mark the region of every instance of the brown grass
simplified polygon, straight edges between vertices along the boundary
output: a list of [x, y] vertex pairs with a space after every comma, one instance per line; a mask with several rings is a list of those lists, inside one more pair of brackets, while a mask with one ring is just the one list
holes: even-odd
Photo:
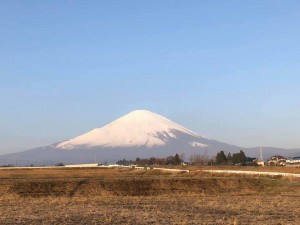
[[36, 170], [0, 171], [0, 224], [300, 224], [298, 213], [300, 206], [300, 184], [299, 179], [281, 179], [262, 177], [211, 175], [195, 171], [190, 173], [167, 173], [160, 171], [152, 171], [120, 169], [73, 169], [59, 170]]
[[299, 224], [300, 221], [298, 213], [300, 205], [300, 200], [299, 196], [266, 196], [256, 195], [252, 196], [228, 195], [207, 196], [195, 195], [166, 195], [142, 197], [138, 196], [117, 196], [95, 197], [91, 198], [87, 197], [75, 197], [71, 198], [65, 197], [23, 198], [1, 200], [0, 221], [1, 224], [235, 224]]

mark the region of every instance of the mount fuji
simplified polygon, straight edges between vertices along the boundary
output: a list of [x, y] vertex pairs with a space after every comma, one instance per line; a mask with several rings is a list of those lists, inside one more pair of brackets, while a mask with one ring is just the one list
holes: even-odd
[[146, 110], [136, 110], [124, 116], [101, 128], [95, 129], [87, 133], [70, 140], [57, 144], [55, 147], [59, 149], [72, 150], [80, 148], [126, 148], [151, 148], [167, 146], [176, 141], [189, 146], [202, 148], [208, 146], [207, 142], [211, 142], [211, 139], [207, 138], [198, 134], [179, 125], [164, 117]]
[[[5, 155], [0, 157], [9, 160], [18, 160], [20, 164], [26, 164], [26, 161], [35, 164], [51, 164], [59, 162], [68, 163], [85, 163], [97, 161], [98, 162], [114, 162], [122, 158], [130, 159], [150, 157], [166, 157], [166, 156], [184, 153], [187, 158], [193, 153], [204, 154], [211, 156], [222, 150], [232, 152], [236, 152], [243, 148], [217, 141], [198, 134], [162, 116], [152, 112], [144, 110], [136, 110], [112, 122], [101, 128], [97, 128], [75, 138], [48, 146], [29, 150], [22, 152]], [[249, 149], [250, 153], [258, 153], [257, 148]]]

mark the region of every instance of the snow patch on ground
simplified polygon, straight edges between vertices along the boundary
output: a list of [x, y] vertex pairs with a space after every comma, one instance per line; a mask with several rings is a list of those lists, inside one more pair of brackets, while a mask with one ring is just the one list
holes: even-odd
[[188, 143], [193, 147], [200, 147], [201, 148], [208, 147], [208, 145], [198, 142], [193, 141], [193, 142]]

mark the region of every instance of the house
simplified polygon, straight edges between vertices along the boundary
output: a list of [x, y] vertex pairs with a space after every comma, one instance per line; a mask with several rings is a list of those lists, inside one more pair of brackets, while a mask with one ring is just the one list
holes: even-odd
[[284, 157], [279, 155], [275, 155], [275, 156], [270, 157], [268, 161], [266, 163], [267, 165], [274, 166], [285, 166], [287, 162], [286, 163], [287, 159], [287, 158]]
[[295, 157], [291, 158], [288, 158], [286, 161], [286, 163], [291, 165], [294, 164], [300, 164], [300, 157]]
[[257, 158], [246, 157], [245, 162], [241, 165], [248, 166], [256, 166], [257, 165], [256, 162]]
[[261, 166], [265, 166], [265, 162], [262, 160], [258, 160], [258, 159], [255, 161], [256, 165]]

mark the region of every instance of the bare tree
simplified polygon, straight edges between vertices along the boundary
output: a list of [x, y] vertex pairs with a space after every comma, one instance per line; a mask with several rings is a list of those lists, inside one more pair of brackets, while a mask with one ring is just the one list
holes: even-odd
[[195, 153], [190, 156], [190, 162], [193, 164], [191, 165], [196, 165], [201, 166], [208, 165], [211, 160], [206, 154], [199, 154]]
[[179, 156], [182, 161], [184, 162], [185, 160], [185, 153], [181, 153]]

